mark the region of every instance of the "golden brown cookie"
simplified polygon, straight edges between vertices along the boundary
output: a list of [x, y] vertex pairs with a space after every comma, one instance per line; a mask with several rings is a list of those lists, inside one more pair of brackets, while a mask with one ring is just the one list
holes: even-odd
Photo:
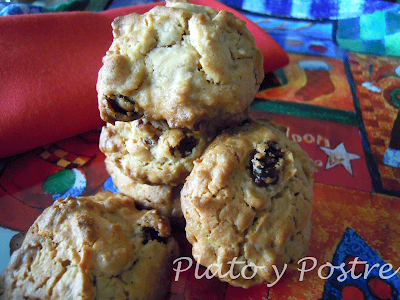
[[0, 298], [5, 299], [155, 299], [161, 299], [168, 290], [173, 259], [178, 255], [177, 243], [170, 235], [169, 221], [157, 215], [155, 210], [139, 210], [135, 208], [135, 201], [130, 197], [109, 192], [103, 192], [93, 196], [61, 199], [57, 201], [40, 215], [30, 228], [20, 248], [13, 253], [10, 263], [0, 277]]
[[170, 128], [186, 128], [193, 129], [199, 121], [206, 120], [216, 125], [227, 126], [243, 119], [244, 113], [254, 98], [264, 77], [263, 66], [263, 58], [260, 50], [255, 47], [255, 39], [242, 20], [227, 11], [218, 12], [212, 8], [181, 2], [167, 1], [166, 6], [156, 6], [144, 15], [132, 14], [116, 18], [112, 24], [114, 40], [103, 60], [103, 65], [99, 72], [97, 85], [99, 108], [102, 119], [111, 123], [118, 121], [131, 121], [144, 116], [150, 120], [166, 120]]
[[201, 155], [206, 147], [214, 137], [214, 129], [202, 124], [198, 130], [191, 131], [187, 129], [170, 129], [165, 121], [148, 121], [142, 118], [131, 122], [117, 122], [113, 125], [109, 123], [103, 127], [100, 137], [99, 148], [113, 164], [124, 174], [133, 180], [142, 183], [156, 185], [164, 184], [173, 185], [177, 185], [182, 184], [187, 176], [193, 168], [193, 161]]
[[290, 141], [277, 125], [266, 121], [250, 121], [240, 126], [228, 130], [213, 141], [202, 156], [198, 159], [181, 192], [181, 203], [186, 223], [186, 232], [188, 240], [193, 246], [193, 254], [199, 263], [222, 275], [220, 278], [234, 285], [247, 288], [265, 282], [274, 282], [276, 278], [274, 264], [281, 273], [284, 264], [296, 264], [298, 260], [306, 254], [310, 236], [311, 223], [310, 219], [313, 193], [313, 184], [314, 164], [297, 143]]
[[180, 191], [183, 185], [173, 186], [166, 184], [155, 185], [145, 184], [134, 180], [127, 176], [107, 157], [105, 161], [106, 168], [112, 179], [114, 185], [118, 190], [119, 192], [134, 198], [139, 205], [147, 209], [156, 209], [160, 215], [169, 218], [173, 221], [182, 223], [183, 216], [180, 203]]

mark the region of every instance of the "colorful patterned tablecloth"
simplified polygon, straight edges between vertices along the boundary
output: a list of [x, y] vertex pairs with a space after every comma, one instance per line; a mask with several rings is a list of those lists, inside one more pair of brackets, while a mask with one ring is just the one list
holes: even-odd
[[[267, 75], [250, 110], [253, 117], [267, 117], [288, 127], [288, 137], [299, 143], [315, 162], [318, 167], [315, 177], [313, 213], [312, 219], [313, 227], [309, 255], [301, 260], [293, 270], [286, 270], [279, 281], [247, 289], [238, 288], [205, 276], [205, 268], [186, 262], [187, 271], [174, 273], [168, 299], [327, 299], [357, 300], [362, 299], [400, 299], [400, 65], [400, 5], [390, 1], [321, 1], [315, 0], [299, 1], [281, 0], [277, 1], [227, 0], [223, 2], [239, 10], [265, 30], [286, 50], [290, 58], [289, 66]], [[9, 257], [8, 241], [16, 232], [26, 230], [42, 210], [58, 198], [92, 194], [102, 190], [116, 190], [104, 167], [104, 155], [98, 150], [99, 129], [5, 159], [0, 160], [0, 196], [1, 270], [7, 264]], [[182, 257], [191, 257], [190, 247], [185, 240], [184, 232], [177, 230], [176, 235], [182, 246]], [[142, 3], [146, 1], [112, 1], [110, 8]]]
[[108, 6], [109, 0], [71, 0], [29, 1], [15, 1], [9, 0], [7, 1], [0, 1], [0, 16], [4, 16], [26, 14], [30, 14], [50, 12], [75, 11], [81, 11], [85, 10], [90, 11], [102, 11]]

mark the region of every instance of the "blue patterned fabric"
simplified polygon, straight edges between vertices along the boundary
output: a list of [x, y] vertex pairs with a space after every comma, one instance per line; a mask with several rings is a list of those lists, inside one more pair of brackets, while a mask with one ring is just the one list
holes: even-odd
[[156, 2], [158, 1], [148, 0], [115, 0], [117, 1], [112, 1], [109, 7], [109, 9], [111, 9], [121, 7], [136, 5], [146, 4]]
[[[389, 268], [390, 266], [387, 262], [383, 261], [376, 252], [372, 250], [368, 244], [351, 228], [347, 228], [345, 233], [342, 239], [338, 245], [332, 261], [332, 265], [337, 267], [342, 264], [344, 266], [342, 270], [336, 268], [327, 281], [325, 287], [323, 299], [342, 299], [341, 294], [343, 287], [347, 286], [351, 286], [362, 291], [364, 298], [370, 300], [381, 299], [372, 293], [374, 292], [369, 286], [370, 279], [377, 279], [383, 281], [380, 277], [383, 277], [380, 272], [386, 270], [384, 274], [386, 278], [385, 281], [389, 286], [394, 287], [393, 291], [396, 291], [400, 290], [400, 279], [396, 274], [400, 271], [398, 270]], [[347, 262], [350, 257], [357, 258], [361, 265], [370, 268], [361, 274], [351, 274]], [[399, 294], [395, 293], [391, 299], [398, 299]], [[343, 271], [348, 272], [345, 275]]]
[[219, 1], [238, 9], [254, 13], [263, 14], [280, 17], [289, 17], [301, 19], [321, 20], [322, 19], [340, 19], [357, 17], [363, 14], [367, 14], [392, 8], [398, 7], [398, 5], [392, 2], [387, 1], [367, 0], [357, 0], [353, 1], [343, 0], [331, 0], [327, 1], [317, 0], [305, 0], [301, 1], [289, 0], [266, 0], [262, 1], [258, 0], [221, 0]]
[[38, 6], [31, 5], [25, 4], [15, 4], [7, 2], [0, 2], [0, 16], [12, 15], [25, 14], [39, 13], [43, 11], [43, 8]]
[[4, 2], [0, 2], [0, 16], [14, 15], [25, 14], [32, 14], [46, 12], [74, 11], [80, 11], [84, 10], [93, 11], [100, 11], [104, 9], [108, 3], [108, 0], [66, 0], [55, 4], [51, 2], [46, 6], [46, 2], [35, 2], [32, 4], [18, 3]]
[[360, 52], [379, 55], [394, 56], [400, 56], [400, 6], [385, 10], [368, 13], [352, 18], [338, 20], [338, 28], [336, 38], [338, 43], [342, 48], [356, 52]]

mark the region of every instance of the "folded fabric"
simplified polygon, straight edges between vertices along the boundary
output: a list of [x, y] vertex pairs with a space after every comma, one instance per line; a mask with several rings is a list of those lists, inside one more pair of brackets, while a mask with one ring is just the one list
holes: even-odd
[[[2, 83], [0, 89], [1, 100], [0, 119], [0, 157], [10, 156], [91, 130], [103, 125], [98, 112], [96, 85], [98, 71], [102, 64], [102, 60], [112, 41], [111, 23], [115, 17], [135, 12], [142, 14], [156, 5], [165, 4], [159, 2], [150, 4], [127, 7], [99, 12], [67, 12], [9, 16], [0, 17], [0, 74], [2, 74]], [[257, 46], [261, 48], [265, 58], [264, 68], [267, 73], [282, 67], [288, 63], [288, 57], [279, 45], [263, 30], [239, 13], [220, 3], [212, 0], [193, 0], [192, 3], [210, 6], [218, 10], [229, 10], [246, 21], [249, 29], [255, 35]]]

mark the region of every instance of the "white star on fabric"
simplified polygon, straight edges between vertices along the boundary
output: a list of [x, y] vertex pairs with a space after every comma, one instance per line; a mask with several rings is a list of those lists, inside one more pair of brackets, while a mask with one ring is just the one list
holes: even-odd
[[325, 169], [327, 170], [332, 168], [338, 165], [343, 165], [344, 169], [345, 168], [352, 176], [353, 174], [351, 163], [351, 160], [353, 160], [361, 158], [360, 156], [352, 153], [347, 152], [343, 142], [342, 141], [335, 149], [331, 149], [324, 147], [320, 146], [320, 149], [324, 151], [327, 154], [328, 158]]

